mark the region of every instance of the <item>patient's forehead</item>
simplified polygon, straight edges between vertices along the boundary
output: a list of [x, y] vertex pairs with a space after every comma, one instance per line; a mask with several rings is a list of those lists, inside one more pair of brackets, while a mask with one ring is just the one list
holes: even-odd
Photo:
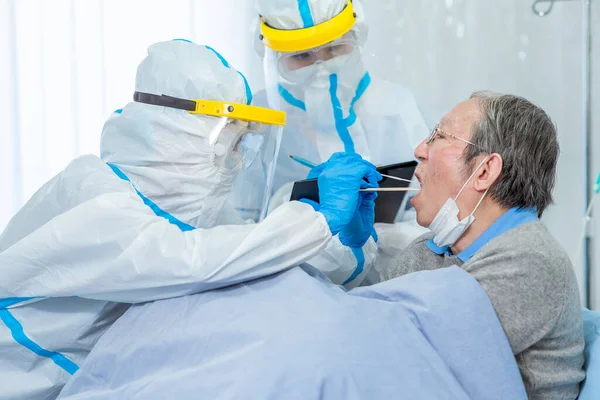
[[440, 129], [448, 133], [468, 140], [471, 136], [471, 129], [475, 123], [481, 120], [482, 113], [477, 99], [470, 99], [460, 103], [444, 116], [440, 122]]

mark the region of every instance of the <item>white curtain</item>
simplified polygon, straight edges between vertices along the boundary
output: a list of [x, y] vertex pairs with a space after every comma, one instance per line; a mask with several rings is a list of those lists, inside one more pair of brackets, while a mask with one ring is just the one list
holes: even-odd
[[0, 232], [10, 218], [39, 187], [79, 155], [99, 152], [99, 139], [103, 123], [110, 113], [131, 101], [134, 88], [136, 67], [146, 54], [146, 48], [154, 42], [182, 38], [213, 46], [231, 63], [246, 74], [255, 90], [261, 86], [261, 64], [252, 47], [251, 24], [256, 17], [253, 1], [222, 0], [0, 0], [0, 193]]

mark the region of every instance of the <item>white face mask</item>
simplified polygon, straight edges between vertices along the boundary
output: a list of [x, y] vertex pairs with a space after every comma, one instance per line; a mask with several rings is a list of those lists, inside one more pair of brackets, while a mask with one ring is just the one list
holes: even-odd
[[475, 220], [474, 213], [480, 205], [488, 191], [486, 190], [470, 215], [459, 221], [458, 219], [459, 209], [456, 201], [468, 183], [483, 164], [488, 160], [487, 156], [479, 165], [463, 185], [456, 197], [453, 199], [449, 198], [440, 209], [431, 223], [428, 228], [435, 234], [433, 240], [436, 245], [440, 247], [451, 246], [460, 238]]

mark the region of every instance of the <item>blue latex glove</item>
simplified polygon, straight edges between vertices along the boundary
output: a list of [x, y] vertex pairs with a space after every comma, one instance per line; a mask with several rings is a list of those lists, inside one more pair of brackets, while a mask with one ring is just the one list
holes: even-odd
[[[365, 244], [369, 237], [372, 237], [376, 243], [378, 239], [377, 234], [373, 226], [375, 217], [374, 202], [377, 197], [377, 193], [373, 192], [361, 193], [361, 202], [358, 211], [354, 216], [351, 222], [339, 232], [340, 242], [351, 248], [361, 248]], [[320, 211], [320, 204], [310, 199], [301, 199], [298, 201], [312, 206], [315, 211]], [[371, 230], [370, 234], [367, 232], [370, 226]]]
[[328, 161], [314, 168], [311, 174], [318, 175], [320, 206], [319, 210], [325, 217], [332, 233], [334, 235], [347, 228], [344, 232], [344, 241], [360, 248], [368, 239], [373, 229], [373, 222], [369, 224], [370, 214], [374, 215], [374, 200], [377, 194], [373, 192], [359, 192], [360, 188], [377, 187], [377, 182], [382, 179], [381, 175], [377, 172], [375, 166], [354, 153], [335, 153]]
[[353, 248], [360, 248], [365, 244], [374, 231], [375, 209], [375, 200], [377, 197], [377, 192], [360, 192], [360, 202], [357, 211], [349, 224], [342, 229], [339, 234], [339, 239], [343, 245]]
[[[307, 179], [313, 179], [318, 178], [318, 177], [324, 169], [327, 162], [324, 162], [311, 169], [308, 174], [306, 178]], [[335, 154], [331, 156], [333, 157], [337, 154], [345, 154], [343, 153], [334, 153]]]

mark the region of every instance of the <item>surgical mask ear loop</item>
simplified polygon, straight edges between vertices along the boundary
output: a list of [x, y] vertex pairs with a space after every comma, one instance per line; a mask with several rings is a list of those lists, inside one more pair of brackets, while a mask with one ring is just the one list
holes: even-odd
[[481, 166], [488, 160], [489, 156], [486, 156], [478, 166], [473, 172], [470, 176], [465, 182], [458, 193], [454, 199], [455, 203], [461, 194], [468, 183], [474, 176]]
[[487, 193], [489, 189], [488, 187], [484, 193], [470, 215], [471, 216], [473, 216], [476, 211], [482, 202]]

